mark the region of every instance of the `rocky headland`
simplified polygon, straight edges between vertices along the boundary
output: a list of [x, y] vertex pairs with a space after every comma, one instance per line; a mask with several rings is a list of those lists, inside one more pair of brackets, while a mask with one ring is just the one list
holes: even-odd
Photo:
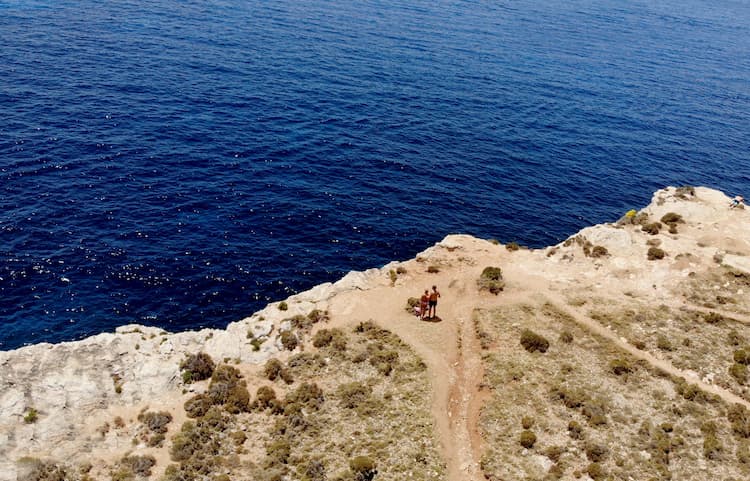
[[[750, 356], [750, 214], [745, 208], [729, 209], [730, 198], [715, 189], [670, 187], [656, 192], [650, 204], [609, 223], [586, 228], [556, 246], [537, 250], [454, 234], [412, 259], [349, 275], [278, 302], [222, 330], [170, 333], [158, 328], [130, 325], [76, 342], [35, 345], [0, 353], [0, 480], [112, 479], [223, 480], [247, 479], [318, 480], [646, 479], [737, 480], [750, 478], [750, 395], [747, 372]], [[434, 284], [441, 292], [436, 318], [422, 321], [414, 315], [407, 302]]]

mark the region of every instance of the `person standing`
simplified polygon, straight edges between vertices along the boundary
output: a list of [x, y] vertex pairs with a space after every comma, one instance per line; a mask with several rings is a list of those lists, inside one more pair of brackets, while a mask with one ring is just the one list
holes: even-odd
[[436, 308], [438, 300], [440, 294], [435, 285], [432, 286], [432, 291], [429, 296], [429, 313], [428, 318], [436, 318]]
[[420, 317], [423, 321], [427, 316], [427, 314], [429, 302], [429, 292], [426, 288], [423, 294], [420, 299]]

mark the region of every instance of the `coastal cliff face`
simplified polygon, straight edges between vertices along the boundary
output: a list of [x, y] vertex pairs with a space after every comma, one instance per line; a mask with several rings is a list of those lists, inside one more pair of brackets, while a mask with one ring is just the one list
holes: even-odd
[[[746, 479], [750, 473], [750, 396], [746, 367], [750, 362], [750, 210], [729, 208], [729, 197], [706, 187], [657, 190], [650, 205], [613, 223], [588, 227], [556, 246], [533, 250], [453, 234], [413, 259], [346, 276], [274, 304], [222, 330], [173, 333], [133, 324], [77, 342], [35, 345], [0, 353], [0, 480], [31, 479], [277, 479], [576, 479], [669, 479]], [[176, 448], [189, 418], [200, 427], [208, 413], [191, 411], [185, 402], [210, 396], [217, 379], [191, 381], [179, 365], [198, 351], [235, 370], [251, 398], [233, 410], [226, 401], [219, 402], [224, 435], [210, 441], [218, 444], [207, 472], [194, 469], [197, 461]], [[442, 292], [434, 322], [420, 321], [404, 305], [434, 284]], [[502, 282], [492, 294], [477, 283], [486, 267], [502, 268]], [[271, 359], [292, 374], [285, 381], [268, 374]], [[156, 430], [147, 413], [165, 413]], [[132, 460], [150, 458], [145, 468]], [[309, 404], [311, 389], [319, 401]]]

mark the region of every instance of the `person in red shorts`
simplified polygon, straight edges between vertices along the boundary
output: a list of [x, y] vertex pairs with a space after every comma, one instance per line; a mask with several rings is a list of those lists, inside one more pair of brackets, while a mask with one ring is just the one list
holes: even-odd
[[421, 319], [425, 319], [427, 315], [429, 299], [429, 293], [427, 289], [425, 289], [424, 294], [421, 296], [420, 301], [420, 317]]

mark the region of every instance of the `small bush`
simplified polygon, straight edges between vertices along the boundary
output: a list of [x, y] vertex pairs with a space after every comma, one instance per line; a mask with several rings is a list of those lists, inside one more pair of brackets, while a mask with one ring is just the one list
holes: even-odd
[[549, 347], [549, 341], [542, 336], [535, 333], [527, 329], [522, 332], [520, 341], [521, 345], [529, 352], [538, 352], [545, 353]]
[[287, 311], [288, 309], [288, 305], [286, 301], [283, 301], [278, 304], [278, 309], [281, 311]]
[[284, 348], [290, 351], [294, 350], [298, 344], [298, 340], [295, 334], [289, 330], [281, 331], [280, 337], [281, 343]]
[[561, 333], [559, 338], [561, 342], [568, 344], [572, 343], [574, 339], [573, 334], [566, 330]]
[[412, 313], [414, 312], [414, 308], [420, 306], [420, 299], [415, 297], [411, 297], [407, 299], [407, 301], [405, 309], [407, 312]]
[[26, 424], [31, 424], [35, 423], [38, 419], [38, 411], [33, 407], [28, 409], [23, 419]]
[[678, 214], [673, 212], [670, 212], [666, 214], [660, 219], [662, 223], [669, 225], [670, 224], [684, 223], [682, 216]]
[[657, 247], [650, 247], [647, 252], [647, 259], [650, 260], [658, 260], [662, 259], [666, 256], [666, 252], [663, 250]]
[[275, 407], [277, 402], [276, 394], [272, 387], [266, 386], [260, 386], [256, 392], [256, 399], [253, 401], [252, 408], [262, 410]]
[[530, 416], [524, 416], [521, 421], [522, 427], [526, 430], [530, 429], [534, 424], [534, 418]]
[[477, 284], [480, 290], [487, 290], [493, 294], [497, 295], [500, 292], [504, 290], [505, 284], [503, 277], [501, 268], [488, 266], [482, 272], [477, 282]]
[[529, 449], [533, 447], [537, 440], [536, 436], [531, 430], [525, 430], [520, 433], [519, 442], [524, 448]]
[[336, 393], [342, 406], [349, 409], [355, 409], [368, 400], [372, 393], [372, 389], [368, 386], [359, 382], [352, 382], [339, 386]]
[[376, 464], [370, 457], [364, 456], [359, 456], [352, 459], [349, 464], [351, 470], [354, 475], [354, 479], [357, 481], [371, 481], [377, 473]]
[[167, 432], [167, 426], [173, 419], [171, 413], [164, 411], [160, 411], [158, 412], [143, 412], [138, 415], [137, 419], [147, 427], [151, 431], [155, 433], [163, 433]]
[[396, 270], [397, 274], [403, 274], [407, 273], [407, 269], [405, 267], [401, 266], [398, 266]]
[[746, 349], [739, 349], [733, 352], [733, 357], [734, 361], [740, 364], [746, 365], [750, 364], [750, 349], [744, 348]]
[[391, 269], [390, 271], [389, 269], [389, 276], [391, 283], [391, 285], [394, 285], [396, 281], [398, 276], [395, 270]]
[[705, 313], [704, 312], [703, 317], [706, 323], [711, 324], [717, 324], [725, 319], [722, 315], [712, 311], [713, 312]]
[[276, 358], [270, 358], [266, 363], [264, 367], [264, 376], [268, 379], [272, 381], [276, 380], [279, 376], [281, 372], [284, 368], [283, 364]]
[[429, 267], [428, 265], [427, 272], [430, 273], [439, 273], [440, 271], [439, 267], [435, 265], [430, 265]]
[[594, 481], [598, 481], [605, 478], [605, 473], [603, 467], [599, 463], [593, 462], [587, 467], [586, 472]]
[[688, 200], [695, 196], [695, 188], [692, 186], [681, 186], [676, 189], [675, 196], [676, 197], [683, 200]]
[[606, 446], [590, 441], [585, 444], [585, 450], [587, 458], [592, 462], [599, 462], [604, 460], [608, 454], [608, 450]]
[[651, 235], [657, 235], [659, 232], [662, 226], [662, 224], [658, 222], [653, 222], [655, 223], [650, 223], [642, 226], [641, 230]]
[[745, 384], [747, 381], [747, 365], [738, 363], [733, 363], [729, 370], [729, 374], [740, 384]]
[[151, 475], [151, 469], [156, 463], [156, 459], [152, 456], [131, 455], [124, 457], [120, 460], [120, 466], [128, 469], [135, 475], [143, 477], [147, 477]]
[[568, 425], [568, 431], [571, 438], [576, 439], [583, 439], [583, 429], [581, 425], [576, 421], [570, 421]]
[[285, 400], [285, 404], [299, 404], [315, 410], [319, 409], [325, 399], [322, 389], [314, 383], [302, 383], [295, 391], [288, 393]]
[[596, 245], [592, 248], [591, 253], [591, 257], [596, 258], [605, 257], [609, 255], [609, 254], [608, 250], [604, 247], [599, 245]]
[[313, 324], [326, 321], [329, 319], [328, 311], [318, 310], [320, 309], [315, 309], [308, 313], [307, 317], [311, 320]]
[[610, 364], [610, 370], [616, 375], [620, 375], [629, 373], [633, 371], [631, 364], [626, 360], [617, 358], [611, 361]]
[[313, 339], [313, 345], [318, 348], [328, 347], [329, 346], [337, 351], [345, 351], [347, 343], [345, 334], [338, 327], [330, 330], [326, 329], [322, 329], [316, 333]]
[[735, 404], [728, 409], [727, 418], [731, 424], [733, 431], [738, 437], [747, 439], [750, 438], [750, 413], [743, 405]]
[[202, 417], [209, 410], [212, 405], [211, 399], [206, 394], [198, 394], [188, 399], [184, 404], [184, 409], [188, 417], [193, 418]]
[[516, 251], [520, 249], [522, 247], [516, 242], [510, 242], [505, 246], [508, 251]]
[[657, 348], [664, 351], [670, 351], [674, 350], [674, 348], [671, 342], [665, 335], [662, 334], [657, 337]]
[[196, 354], [190, 355], [180, 363], [180, 368], [183, 372], [183, 380], [188, 383], [204, 380], [212, 376], [215, 368], [214, 362], [210, 356], [202, 351]]

